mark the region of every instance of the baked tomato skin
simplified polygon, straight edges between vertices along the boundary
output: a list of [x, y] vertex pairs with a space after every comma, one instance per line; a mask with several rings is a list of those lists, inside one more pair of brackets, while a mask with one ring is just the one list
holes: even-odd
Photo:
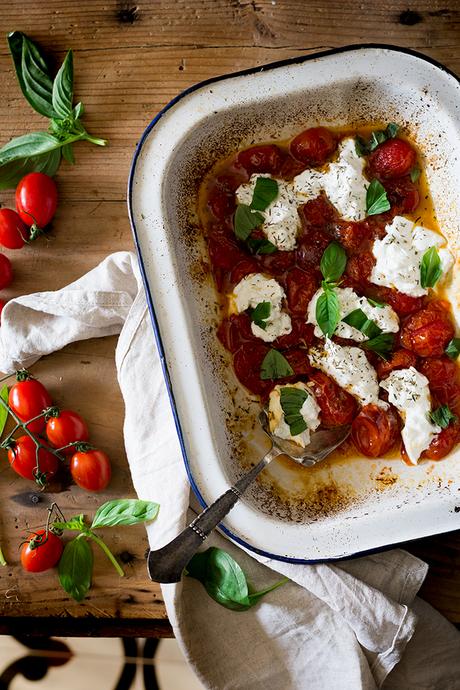
[[217, 334], [219, 339], [226, 349], [233, 353], [239, 349], [244, 342], [251, 341], [257, 341], [257, 337], [253, 335], [251, 328], [251, 320], [248, 313], [244, 312], [240, 314], [232, 314], [221, 322]]
[[249, 176], [255, 173], [265, 173], [276, 174], [280, 171], [283, 161], [283, 155], [279, 147], [275, 145], [270, 144], [266, 145], [255, 146], [240, 152], [237, 156], [236, 161], [237, 166], [242, 166]]
[[290, 378], [296, 379], [300, 376], [308, 376], [313, 370], [309, 362], [307, 350], [297, 347], [283, 353], [284, 356], [288, 361], [294, 372], [294, 376]]
[[401, 348], [393, 352], [388, 360], [378, 359], [376, 366], [377, 372], [379, 379], [385, 379], [393, 370], [403, 369], [416, 366], [417, 360], [417, 356], [412, 352], [403, 348]]
[[29, 435], [24, 435], [13, 441], [8, 450], [8, 460], [13, 470], [19, 475], [26, 479], [35, 480], [42, 484], [45, 483], [55, 475], [58, 469], [59, 463], [57, 457], [45, 449], [40, 447], [38, 454], [38, 470], [39, 474], [37, 474], [37, 466], [36, 447], [34, 442]]
[[230, 283], [236, 285], [245, 277], [253, 273], [259, 272], [259, 268], [258, 264], [256, 260], [250, 257], [246, 257], [236, 264], [231, 271], [229, 277]]
[[[77, 413], [71, 410], [62, 410], [55, 416], [51, 416], [46, 423], [46, 434], [50, 445], [54, 448], [61, 448], [73, 442], [86, 442], [89, 438], [89, 432], [85, 420]], [[72, 446], [61, 451], [65, 455], [72, 455], [75, 451], [74, 447]]]
[[446, 356], [440, 357], [432, 357], [424, 359], [418, 364], [418, 369], [428, 380], [431, 393], [436, 397], [440, 404], [448, 405], [455, 414], [460, 417], [460, 380], [459, 369], [456, 363]]
[[370, 404], [363, 407], [352, 423], [351, 438], [357, 450], [367, 457], [380, 457], [389, 451], [395, 444], [399, 437], [399, 423], [397, 414], [391, 407], [386, 410], [374, 404]]
[[337, 219], [337, 213], [332, 205], [324, 194], [320, 194], [314, 199], [310, 200], [298, 208], [299, 217], [301, 221], [302, 229], [305, 234], [309, 234], [313, 230], [330, 230], [333, 224]]
[[425, 303], [425, 297], [414, 297], [400, 292], [394, 289], [388, 288], [379, 288], [377, 293], [383, 301], [388, 303], [400, 317], [409, 315], [422, 309]]
[[333, 133], [324, 127], [314, 127], [305, 130], [295, 137], [290, 144], [290, 151], [292, 156], [299, 161], [310, 166], [317, 166], [325, 164], [329, 158], [336, 149], [337, 145], [337, 140]]
[[235, 210], [236, 204], [235, 192], [240, 183], [237, 177], [229, 175], [222, 175], [217, 178], [209, 191], [207, 204], [209, 209], [216, 219], [221, 220], [231, 216]]
[[101, 491], [107, 487], [111, 478], [111, 465], [108, 455], [103, 451], [96, 449], [90, 449], [86, 451], [77, 451], [72, 457], [70, 463], [70, 469], [72, 477], [76, 484], [87, 491], [96, 492]]
[[287, 298], [289, 310], [293, 315], [306, 317], [308, 305], [319, 286], [320, 282], [318, 272], [314, 271], [305, 271], [295, 266], [289, 273], [287, 277]]
[[418, 206], [420, 201], [420, 194], [417, 186], [411, 180], [409, 176], [398, 179], [386, 180], [384, 186], [392, 208], [393, 213], [403, 214], [414, 212]]
[[264, 380], [260, 379], [260, 372], [262, 361], [270, 348], [263, 344], [260, 341], [248, 344], [244, 344], [234, 353], [234, 367], [235, 373], [240, 382], [251, 392], [264, 398], [268, 395], [270, 391], [276, 384], [276, 382]]
[[32, 534], [28, 541], [22, 545], [20, 558], [23, 569], [27, 571], [36, 573], [45, 571], [55, 566], [61, 558], [64, 546], [61, 538], [49, 530], [47, 535], [43, 528]]
[[371, 233], [369, 225], [366, 221], [357, 222], [345, 221], [337, 221], [332, 233], [335, 239], [337, 239], [349, 253], [354, 253], [358, 251], [365, 239], [369, 237]]
[[347, 392], [336, 384], [332, 379], [322, 372], [317, 371], [310, 376], [310, 381], [315, 398], [321, 410], [321, 422], [326, 427], [333, 427], [351, 423], [356, 412], [357, 406], [353, 397]]
[[363, 291], [368, 288], [371, 274], [376, 261], [374, 257], [370, 251], [365, 251], [352, 256], [348, 259], [345, 271], [345, 279], [350, 282], [350, 284], [358, 290]]
[[404, 348], [411, 350], [421, 357], [429, 357], [443, 354], [448, 342], [453, 338], [455, 331], [451, 320], [449, 314], [446, 309], [446, 304], [441, 301], [433, 301], [425, 308], [417, 312], [408, 318], [404, 324], [401, 331], [400, 340]]
[[421, 457], [425, 459], [436, 460], [440, 460], [449, 454], [460, 438], [460, 423], [457, 421], [452, 423], [435, 436], [430, 445], [422, 454]]
[[[13, 411], [21, 421], [25, 422], [42, 413], [44, 409], [50, 407], [52, 403], [51, 397], [45, 386], [35, 379], [30, 378], [14, 383], [9, 392], [9, 405]], [[27, 425], [27, 428], [34, 433], [40, 433], [44, 428], [46, 423], [43, 417]]]
[[380, 144], [370, 155], [368, 160], [368, 164], [371, 174], [376, 176], [383, 180], [397, 178], [407, 175], [414, 166], [416, 162], [416, 151], [409, 143], [401, 139], [396, 138], [389, 139]]

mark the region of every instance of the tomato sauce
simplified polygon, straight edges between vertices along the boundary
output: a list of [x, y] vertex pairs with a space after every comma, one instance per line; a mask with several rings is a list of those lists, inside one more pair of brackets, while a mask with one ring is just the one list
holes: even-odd
[[[432, 409], [445, 404], [460, 420], [460, 377], [457, 363], [445, 355], [446, 345], [456, 335], [450, 304], [431, 291], [425, 297], [410, 297], [394, 289], [373, 285], [369, 279], [375, 260], [371, 251], [374, 240], [385, 236], [385, 227], [395, 215], [402, 215], [434, 231], [439, 231], [420, 156], [412, 142], [399, 133], [383, 141], [371, 152], [367, 151], [365, 173], [369, 180], [377, 178], [384, 187], [391, 206], [389, 210], [357, 222], [343, 221], [323, 192], [298, 208], [301, 226], [294, 250], [260, 254], [253, 248], [266, 237], [259, 227], [251, 232], [252, 247], [236, 238], [234, 227], [234, 216], [237, 205], [235, 191], [254, 174], [268, 174], [279, 180], [290, 180], [306, 169], [322, 170], [334, 159], [340, 140], [350, 136], [369, 142], [372, 132], [384, 130], [380, 122], [356, 129], [348, 128], [337, 129], [317, 127], [301, 132], [291, 140], [263, 143], [235, 153], [217, 163], [205, 178], [200, 188], [198, 204], [200, 222], [207, 241], [211, 269], [220, 299], [222, 317], [217, 335], [224, 347], [232, 354], [235, 374], [243, 386], [265, 403], [273, 386], [300, 381], [309, 382], [320, 407], [322, 426], [335, 426], [353, 422], [352, 441], [360, 454], [374, 458], [393, 452], [401, 443], [399, 414], [391, 407], [386, 411], [372, 404], [361, 408], [355, 399], [325, 374], [313, 368], [308, 359], [308, 348], [318, 342], [311, 325], [305, 322], [309, 302], [321, 284], [320, 260], [325, 250], [332, 241], [340, 243], [347, 253], [347, 264], [340, 286], [353, 288], [357, 294], [388, 303], [400, 317], [400, 331], [396, 334], [394, 348], [386, 362], [372, 352], [365, 351], [380, 380], [394, 370], [414, 366], [428, 378], [432, 397]], [[267, 344], [251, 331], [251, 318], [247, 312], [235, 313], [229, 298], [235, 287], [246, 275], [260, 273], [275, 280], [284, 288], [286, 299], [282, 309], [291, 317], [292, 331]], [[436, 460], [448, 454], [460, 439], [460, 422], [455, 418], [433, 441], [421, 457]], [[271, 348], [277, 349], [288, 360], [294, 375], [273, 380], [263, 380], [260, 375], [262, 361]], [[401, 451], [402, 460], [407, 459], [403, 445]], [[333, 340], [346, 345], [340, 338], [333, 336]]]

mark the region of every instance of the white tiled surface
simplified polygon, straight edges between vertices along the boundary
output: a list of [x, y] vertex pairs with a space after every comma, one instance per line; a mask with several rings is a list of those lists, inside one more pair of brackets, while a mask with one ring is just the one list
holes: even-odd
[[[21, 676], [16, 676], [9, 686], [9, 690], [90, 690], [113, 690], [120, 675], [124, 662], [124, 652], [121, 640], [105, 638], [55, 638], [64, 641], [72, 651], [73, 657], [60, 667], [51, 667], [45, 677], [39, 681], [30, 681]], [[154, 659], [157, 680], [160, 690], [204, 690], [188, 666], [175, 640], [174, 639], [160, 640]], [[0, 636], [0, 676], [13, 661], [34, 653], [10, 637]], [[129, 690], [145, 690], [142, 672], [142, 657], [137, 661], [137, 673]], [[138, 640], [138, 648], [141, 655], [144, 641]]]

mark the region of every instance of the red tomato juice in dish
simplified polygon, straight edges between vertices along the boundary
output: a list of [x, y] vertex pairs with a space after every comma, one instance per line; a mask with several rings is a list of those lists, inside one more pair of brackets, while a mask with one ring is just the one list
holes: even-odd
[[271, 432], [302, 446], [308, 445], [310, 433], [318, 428], [352, 424], [351, 439], [359, 454], [374, 458], [397, 452], [412, 466], [425, 459], [439, 460], [448, 455], [460, 440], [460, 378], [457, 360], [460, 349], [450, 303], [444, 296], [455, 261], [438, 227], [425, 180], [422, 160], [415, 147], [393, 122], [389, 125], [337, 130], [320, 127], [307, 128], [290, 140], [264, 143], [242, 150], [217, 163], [201, 185], [199, 204], [200, 219], [207, 242], [210, 265], [222, 305], [222, 318], [217, 334], [223, 346], [232, 354], [234, 370], [239, 382], [267, 406]]

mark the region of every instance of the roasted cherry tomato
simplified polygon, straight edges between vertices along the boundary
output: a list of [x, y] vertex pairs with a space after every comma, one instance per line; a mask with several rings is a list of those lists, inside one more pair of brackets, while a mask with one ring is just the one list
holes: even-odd
[[313, 230], [326, 230], [330, 229], [337, 218], [335, 209], [324, 194], [320, 194], [314, 199], [312, 199], [300, 206], [298, 210], [303, 230], [308, 234]]
[[370, 235], [370, 231], [368, 223], [365, 221], [360, 222], [338, 221], [333, 230], [333, 235], [344, 247], [347, 251], [353, 253], [357, 251], [365, 239]]
[[421, 357], [426, 357], [438, 355], [442, 355], [448, 342], [453, 338], [455, 331], [451, 319], [442, 302], [435, 301], [430, 303], [427, 307], [410, 316], [404, 324], [401, 331], [400, 340], [402, 345], [407, 349], [411, 350]]
[[72, 477], [77, 485], [86, 490], [96, 492], [101, 491], [106, 488], [110, 481], [111, 475], [111, 466], [109, 458], [105, 452], [95, 449], [91, 449], [86, 451], [77, 451], [72, 457], [70, 463], [70, 469]]
[[[55, 448], [60, 448], [74, 442], [86, 442], [89, 438], [89, 433], [85, 420], [78, 414], [70, 410], [61, 410], [57, 416], [51, 416], [46, 423], [46, 434], [51, 446]], [[76, 449], [72, 446], [62, 451], [66, 455], [73, 455]]]
[[399, 437], [399, 424], [397, 415], [391, 407], [385, 410], [374, 404], [370, 404], [363, 407], [358, 415], [353, 421], [352, 426], [351, 437], [354, 444], [361, 453], [367, 457], [380, 457], [389, 451], [395, 444]]
[[235, 285], [239, 283], [243, 278], [250, 274], [259, 272], [259, 267], [256, 260], [250, 257], [246, 257], [241, 261], [236, 264], [230, 273], [230, 282]]
[[414, 166], [416, 161], [416, 152], [409, 143], [401, 139], [396, 138], [386, 140], [375, 149], [369, 157], [369, 167], [372, 174], [384, 179], [391, 179], [401, 177], [407, 175]]
[[369, 282], [372, 271], [375, 264], [375, 258], [369, 250], [361, 253], [358, 255], [353, 255], [348, 259], [345, 272], [346, 276], [357, 289], [364, 290], [369, 286]]
[[8, 459], [11, 466], [14, 471], [21, 476], [30, 480], [34, 480], [43, 485], [57, 473], [59, 462], [57, 457], [44, 448], [40, 448], [38, 454], [38, 468], [37, 465], [36, 446], [33, 440], [28, 435], [24, 435], [13, 441], [11, 446], [8, 450]]
[[277, 251], [271, 254], [258, 255], [257, 259], [260, 266], [259, 271], [267, 273], [276, 277], [282, 276], [283, 274], [294, 266], [296, 259], [296, 255], [295, 251]]
[[312, 384], [312, 389], [318, 404], [321, 409], [321, 422], [326, 427], [338, 426], [351, 423], [356, 412], [356, 403], [353, 397], [346, 391], [340, 387], [330, 378], [324, 373], [317, 371], [310, 376], [310, 381]]
[[402, 214], [414, 212], [418, 206], [420, 199], [420, 195], [417, 187], [411, 180], [409, 176], [400, 179], [390, 180], [386, 181], [384, 186], [393, 211]]
[[460, 417], [460, 378], [458, 365], [446, 356], [423, 359], [418, 366], [419, 371], [428, 378], [431, 393], [438, 399], [439, 403], [448, 405], [455, 414]]
[[294, 378], [296, 379], [300, 376], [307, 376], [312, 373], [313, 369], [310, 364], [308, 358], [308, 352], [300, 347], [296, 347], [283, 353], [294, 372]]
[[306, 323], [305, 316], [301, 317], [293, 317], [291, 320], [291, 325], [292, 329], [290, 333], [279, 337], [271, 345], [277, 349], [283, 350], [298, 345], [308, 346], [313, 342], [314, 334], [314, 327], [310, 324]]
[[55, 566], [60, 560], [64, 547], [61, 538], [49, 530], [47, 534], [43, 528], [33, 533], [28, 541], [22, 545], [21, 552], [21, 564], [25, 571], [38, 573], [45, 571]]
[[234, 355], [234, 367], [235, 373], [240, 382], [253, 393], [265, 397], [274, 386], [274, 382], [260, 379], [260, 371], [262, 362], [269, 349], [266, 345], [262, 344], [259, 339], [259, 342], [255, 342], [243, 344]]
[[4, 247], [10, 249], [21, 249], [29, 239], [30, 233], [29, 227], [22, 221], [19, 215], [16, 211], [6, 208], [2, 208], [0, 211], [0, 244]]
[[[45, 409], [51, 406], [52, 400], [50, 395], [44, 385], [30, 377], [24, 380], [20, 380], [12, 386], [9, 392], [9, 404], [13, 411], [21, 421], [26, 422], [41, 413]], [[34, 433], [40, 433], [44, 428], [46, 423], [43, 417], [27, 425], [28, 429]]]
[[235, 192], [239, 184], [238, 178], [229, 175], [223, 175], [216, 178], [216, 180], [209, 192], [208, 201], [208, 206], [213, 214], [217, 219], [222, 220], [232, 215], [236, 207]]
[[460, 434], [460, 426], [457, 420], [457, 422], [451, 424], [434, 437], [429, 447], [423, 452], [421, 457], [424, 458], [434, 460], [439, 460], [445, 457], [452, 449], [458, 441]]
[[422, 309], [425, 302], [425, 297], [416, 297], [410, 296], [393, 289], [382, 287], [376, 291], [377, 295], [385, 302], [389, 304], [399, 316], [406, 316]]
[[290, 152], [299, 161], [310, 166], [317, 166], [325, 164], [337, 147], [337, 141], [333, 133], [323, 127], [313, 127], [302, 132], [293, 139], [290, 144]]
[[58, 197], [56, 184], [53, 179], [44, 173], [37, 172], [33, 172], [26, 175], [19, 183], [16, 189], [15, 197], [17, 210], [24, 223], [28, 226], [35, 225], [42, 228], [49, 224], [54, 216], [56, 210]]
[[11, 284], [13, 277], [13, 271], [10, 260], [4, 254], [0, 254], [0, 289], [3, 289], [7, 287]]
[[251, 328], [251, 320], [248, 313], [244, 312], [240, 314], [233, 314], [226, 319], [224, 319], [219, 327], [217, 335], [219, 339], [227, 350], [234, 354], [239, 349], [244, 342], [258, 340], [253, 334]]
[[294, 268], [288, 273], [287, 280], [287, 298], [290, 312], [294, 315], [306, 317], [308, 305], [319, 286], [319, 281], [317, 272], [311, 271], [305, 271], [299, 268]]
[[393, 370], [404, 369], [415, 366], [417, 362], [417, 356], [411, 351], [402, 348], [393, 352], [390, 358], [386, 361], [382, 359], [379, 359], [376, 365], [377, 373], [380, 379], [386, 378]]
[[281, 168], [283, 160], [283, 156], [281, 151], [277, 145], [265, 145], [255, 146], [240, 152], [237, 156], [235, 163], [245, 169], [249, 176], [255, 173], [269, 173], [274, 174], [278, 173]]

